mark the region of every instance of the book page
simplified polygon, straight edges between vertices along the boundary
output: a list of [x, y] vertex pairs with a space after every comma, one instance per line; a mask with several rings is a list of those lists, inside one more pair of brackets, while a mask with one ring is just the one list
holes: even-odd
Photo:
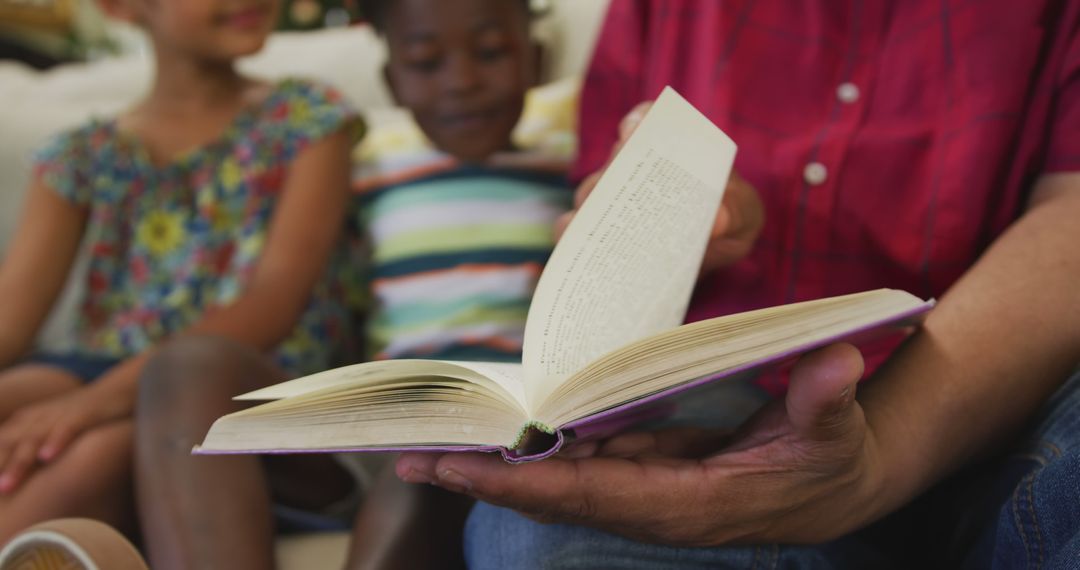
[[855, 343], [900, 333], [935, 304], [900, 290], [881, 289], [772, 307], [699, 321], [678, 327], [628, 345], [596, 360], [559, 386], [539, 409], [533, 411], [533, 419], [557, 427], [620, 405], [636, 407], [639, 399], [691, 381], [725, 378], [746, 369], [784, 361], [817, 347], [840, 341]]
[[527, 419], [523, 410], [510, 400], [496, 397], [493, 393], [470, 381], [448, 377], [423, 377], [381, 385], [351, 385], [332, 387], [266, 403], [221, 417], [211, 427], [199, 448], [199, 452], [265, 452], [320, 451], [454, 446], [483, 447], [512, 445], [516, 442]]
[[237, 396], [234, 400], [281, 400], [332, 388], [351, 386], [369, 386], [398, 383], [409, 379], [446, 377], [462, 379], [488, 388], [495, 394], [523, 409], [525, 393], [521, 364], [506, 363], [440, 361], [416, 359], [396, 360], [374, 361], [337, 368], [277, 384]]
[[681, 324], [695, 283], [707, 240], [729, 176], [737, 147], [732, 141], [679, 95], [667, 87], [611, 164], [557, 245], [541, 277], [527, 319], [523, 358], [530, 410], [535, 409], [559, 383], [600, 356], [629, 343]]

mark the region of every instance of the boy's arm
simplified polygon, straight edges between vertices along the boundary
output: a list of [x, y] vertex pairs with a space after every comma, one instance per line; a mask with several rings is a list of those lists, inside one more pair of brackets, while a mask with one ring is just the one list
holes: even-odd
[[1046, 176], [1038, 182], [1029, 210], [1012, 225], [937, 305], [922, 328], [869, 383], [858, 402], [853, 397], [862, 364], [852, 349], [835, 346], [805, 357], [794, 371], [788, 396], [765, 411], [741, 438], [713, 455], [685, 454], [688, 438], [669, 439], [663, 434], [630, 434], [611, 441], [589, 458], [554, 458], [516, 467], [484, 454], [406, 454], [397, 462], [397, 473], [408, 482], [430, 482], [491, 503], [513, 508], [542, 521], [584, 524], [651, 542], [688, 545], [710, 545], [736, 541], [822, 542], [844, 534], [894, 510], [974, 456], [994, 452], [1068, 376], [1080, 359], [1080, 298], [1076, 294], [1080, 265], [1075, 249], [1080, 238], [1080, 172]]
[[63, 198], [35, 177], [27, 194], [26, 202], [11, 244], [0, 262], [0, 370], [13, 365], [30, 350], [36, 335], [64, 286], [68, 274], [77, 254], [86, 218], [85, 209]]

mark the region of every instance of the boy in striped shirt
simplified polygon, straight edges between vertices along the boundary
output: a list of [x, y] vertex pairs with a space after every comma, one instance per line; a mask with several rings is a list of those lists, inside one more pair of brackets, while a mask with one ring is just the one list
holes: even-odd
[[566, 149], [526, 151], [514, 145], [512, 134], [521, 117], [527, 91], [536, 81], [538, 58], [529, 34], [530, 13], [527, 0], [474, 1], [451, 3], [417, 0], [366, 2], [365, 13], [384, 35], [390, 52], [384, 75], [398, 103], [407, 108], [430, 145], [383, 142], [375, 131], [365, 144], [354, 181], [361, 200], [362, 220], [371, 248], [371, 306], [366, 335], [373, 358], [432, 358], [454, 360], [519, 361], [526, 313], [539, 273], [554, 244], [553, 220], [569, 207], [572, 195], [564, 177], [570, 157]]

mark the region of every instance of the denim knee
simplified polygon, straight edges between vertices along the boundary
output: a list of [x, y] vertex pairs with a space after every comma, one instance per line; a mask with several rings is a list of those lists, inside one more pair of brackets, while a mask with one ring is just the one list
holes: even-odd
[[1076, 374], [1049, 402], [1031, 437], [1031, 443], [1009, 459], [1009, 468], [1023, 473], [1013, 489], [1012, 495], [999, 512], [994, 534], [993, 563], [994, 568], [1017, 568], [1080, 569], [1080, 374]]
[[767, 545], [700, 548], [662, 546], [639, 542], [586, 527], [536, 523], [512, 511], [478, 502], [467, 520], [465, 532], [465, 554], [469, 568], [476, 570], [512, 568], [553, 570], [588, 569], [602, 568], [609, 569], [746, 569], [750, 568], [771, 569], [831, 569], [837, 567], [824, 550], [813, 547]]

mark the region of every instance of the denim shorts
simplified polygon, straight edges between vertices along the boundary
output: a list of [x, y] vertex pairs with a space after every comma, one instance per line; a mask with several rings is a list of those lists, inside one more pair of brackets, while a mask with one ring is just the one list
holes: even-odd
[[121, 358], [88, 355], [83, 354], [35, 353], [24, 361], [25, 364], [33, 364], [49, 366], [60, 369], [78, 378], [85, 384], [91, 383], [113, 367], [122, 362]]

